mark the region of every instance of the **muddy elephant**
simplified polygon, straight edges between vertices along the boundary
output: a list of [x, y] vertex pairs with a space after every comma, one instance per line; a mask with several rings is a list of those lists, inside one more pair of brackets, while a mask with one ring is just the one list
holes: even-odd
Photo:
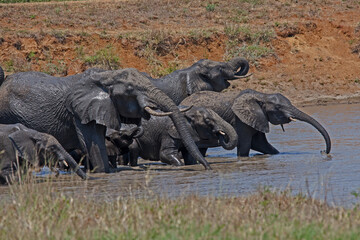
[[116, 168], [117, 167], [117, 163], [122, 161], [122, 160], [121, 156], [128, 153], [129, 151], [129, 147], [133, 142], [135, 138], [139, 138], [143, 135], [144, 131], [142, 127], [134, 126], [130, 126], [126, 128], [123, 128], [118, 131], [111, 129], [107, 129], [106, 136], [106, 141], [105, 141], [107, 153], [108, 155], [109, 161], [112, 167]]
[[21, 124], [0, 124], [0, 183], [4, 184], [11, 181], [11, 177], [16, 171], [26, 167], [29, 164], [35, 167], [41, 167], [46, 165], [53, 166], [57, 164], [59, 166], [64, 165], [69, 167], [78, 175], [83, 179], [87, 178], [86, 174], [81, 170], [79, 166], [75, 161], [53, 136], [30, 129]]
[[107, 71], [96, 69], [89, 69], [83, 73], [66, 77], [55, 77], [39, 72], [30, 72], [16, 73], [7, 77], [0, 88], [0, 123], [8, 124], [15, 123], [21, 123], [30, 128], [53, 135], [63, 146], [69, 152], [75, 149], [79, 149], [86, 154], [85, 167], [95, 172], [111, 172], [105, 145], [105, 136], [106, 128], [119, 130], [122, 123], [130, 123], [139, 124], [142, 118], [149, 119], [151, 114], [160, 114], [157, 110], [167, 112], [177, 128], [186, 147], [196, 160], [204, 165], [207, 170], [211, 168], [200, 152], [192, 138], [184, 117], [171, 99], [159, 89], [152, 85], [149, 79], [135, 69], [125, 69], [113, 71]]
[[196, 92], [206, 90], [219, 92], [227, 88], [231, 84], [227, 81], [245, 77], [249, 70], [249, 62], [243, 58], [238, 57], [226, 62], [219, 62], [206, 59], [203, 59], [197, 62], [188, 68], [177, 70], [170, 74], [158, 79], [154, 79], [150, 78], [153, 84], [167, 94], [177, 105], [188, 96]]
[[[137, 165], [137, 160], [139, 156], [144, 159], [163, 162], [172, 165], [179, 166], [184, 164], [181, 160], [180, 150], [181, 151], [185, 164], [192, 164], [196, 163], [192, 158], [188, 159], [189, 156], [184, 148], [178, 131], [169, 118], [154, 117], [149, 120], [143, 120], [142, 125], [144, 129], [144, 133], [140, 138], [135, 138], [134, 142], [130, 145], [130, 153], [124, 157], [129, 157], [128, 161], [133, 166]], [[184, 113], [187, 123], [191, 130], [191, 134], [197, 145], [204, 147], [211, 147], [220, 146], [230, 150], [237, 146], [237, 135], [234, 128], [213, 111], [202, 107], [194, 107]], [[126, 159], [123, 163], [127, 163]]]
[[[331, 141], [327, 132], [323, 126], [310, 116], [301, 111], [291, 104], [289, 100], [279, 93], [273, 94], [265, 94], [250, 89], [239, 92], [229, 92], [221, 93], [206, 91], [196, 93], [188, 97], [182, 104], [192, 104], [195, 106], [200, 106], [209, 108], [213, 110], [220, 116], [232, 125], [236, 130], [239, 137], [237, 148], [237, 156], [248, 156], [250, 149], [266, 154], [276, 154], [280, 152], [268, 142], [265, 134], [269, 132], [269, 123], [276, 125], [282, 125], [297, 120], [307, 122], [313, 126], [321, 133], [325, 140], [326, 146], [325, 152], [329, 153], [331, 149]], [[207, 152], [202, 149], [201, 152]]]

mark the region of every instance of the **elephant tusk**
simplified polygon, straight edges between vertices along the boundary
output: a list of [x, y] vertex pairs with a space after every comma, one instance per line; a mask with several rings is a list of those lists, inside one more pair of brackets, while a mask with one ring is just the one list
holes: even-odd
[[234, 78], [237, 79], [247, 78], [251, 76], [253, 74], [251, 73], [249, 74], [248, 74], [244, 76], [239, 76], [235, 75]]
[[179, 110], [182, 112], [186, 112], [190, 110], [193, 106], [193, 105], [190, 106]]
[[289, 120], [292, 121], [296, 122], [296, 119], [295, 119], [291, 117], [289, 117]]
[[226, 133], [220, 130], [219, 133], [224, 136], [226, 135]]
[[63, 162], [66, 167], [69, 167], [68, 163], [64, 160]]
[[164, 113], [158, 112], [156, 111], [147, 106], [148, 107], [143, 108], [145, 109], [145, 111], [154, 116], [160, 116], [158, 117], [164, 116], [168, 116], [174, 113], [170, 112], [162, 112]]
[[285, 131], [283, 124], [281, 124], [281, 127], [283, 131], [284, 133]]

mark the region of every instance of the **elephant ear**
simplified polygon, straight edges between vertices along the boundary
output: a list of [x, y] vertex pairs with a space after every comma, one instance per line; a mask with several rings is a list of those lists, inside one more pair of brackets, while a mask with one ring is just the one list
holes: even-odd
[[121, 123], [120, 117], [117, 111], [115, 106], [111, 100], [108, 88], [104, 86], [100, 83], [102, 75], [101, 73], [95, 73], [88, 77], [91, 79], [85, 81], [81, 80], [77, 83], [76, 83], [71, 92], [67, 95], [66, 102], [67, 109], [77, 118], [81, 120], [81, 124], [87, 124], [92, 121], [94, 121], [98, 124], [117, 130], [119, 130]]
[[202, 74], [199, 67], [194, 67], [190, 69], [187, 72], [183, 73], [183, 78], [187, 79], [186, 80], [186, 87], [187, 95], [189, 96], [195, 93], [209, 88], [208, 85], [208, 84], [204, 78], [203, 80], [203, 72]]
[[269, 125], [268, 120], [261, 107], [258, 101], [253, 97], [251, 97], [251, 94], [242, 94], [237, 97], [234, 102], [231, 109], [238, 118], [244, 123], [259, 131], [264, 133], [268, 133], [269, 131]]
[[168, 134], [174, 139], [181, 139], [181, 138], [177, 130], [173, 124], [168, 130]]
[[38, 139], [35, 135], [28, 131], [19, 130], [8, 135], [9, 138], [12, 142], [14, 146], [20, 157], [27, 160], [31, 163], [33, 164], [36, 162], [37, 158], [37, 149], [36, 144], [41, 144], [41, 139]]

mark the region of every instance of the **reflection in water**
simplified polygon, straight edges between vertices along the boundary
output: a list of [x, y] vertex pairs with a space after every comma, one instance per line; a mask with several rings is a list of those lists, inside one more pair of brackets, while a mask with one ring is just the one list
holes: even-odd
[[[238, 159], [236, 155], [236, 149], [229, 151], [219, 148], [209, 149], [207, 158], [214, 170], [206, 172], [201, 165], [178, 167], [167, 166], [147, 161], [141, 161], [146, 164], [137, 167], [121, 167], [120, 173], [110, 174], [96, 174], [97, 179], [85, 182], [81, 181], [75, 176], [61, 176], [53, 183], [54, 187], [70, 194], [86, 194], [97, 199], [113, 199], [118, 197], [129, 196], [139, 197], [151, 194], [174, 197], [190, 194], [195, 194], [203, 196], [212, 195], [216, 196], [227, 195], [234, 196], [254, 192], [260, 187], [266, 186], [281, 190], [290, 189], [295, 194], [300, 192], [336, 205], [350, 206], [357, 201], [351, 194], [352, 191], [360, 191], [360, 104], [340, 105], [312, 107], [304, 108], [303, 111], [309, 114], [319, 121], [328, 131], [332, 140], [332, 151], [329, 156], [321, 154], [320, 151], [325, 149], [325, 143], [323, 138], [317, 130], [310, 125], [299, 121], [285, 125], [286, 132], [283, 132], [280, 126], [272, 126], [267, 139], [282, 153], [277, 155], [260, 155], [255, 152], [251, 152], [251, 157]], [[0, 187], [0, 195], [6, 195], [9, 187]]]

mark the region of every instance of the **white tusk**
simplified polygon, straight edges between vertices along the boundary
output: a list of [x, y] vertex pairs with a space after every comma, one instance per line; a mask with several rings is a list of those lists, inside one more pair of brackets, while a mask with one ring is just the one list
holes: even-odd
[[147, 111], [149, 114], [156, 116], [168, 116], [172, 114], [172, 112], [164, 112], [160, 113], [162, 112], [157, 112], [149, 107], [148, 106], [144, 108], [146, 112]]
[[295, 119], [291, 117], [289, 117], [290, 121], [292, 121], [296, 122], [296, 119]]
[[69, 166], [65, 160], [63, 162], [66, 167], [70, 167]]
[[181, 112], [185, 112], [190, 110], [193, 106], [193, 105], [190, 106], [183, 109], [180, 109]]
[[219, 133], [224, 136], [225, 134], [226, 136], [226, 133], [220, 130]]
[[244, 76], [236, 76], [235, 74], [234, 78], [239, 79], [246, 78], [250, 77], [253, 73], [249, 73], [251, 74], [248, 74]]

